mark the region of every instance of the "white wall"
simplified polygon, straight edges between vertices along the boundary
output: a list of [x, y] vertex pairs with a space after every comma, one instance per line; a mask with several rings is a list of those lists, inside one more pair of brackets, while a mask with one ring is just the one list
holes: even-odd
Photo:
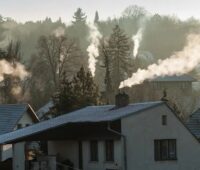
[[74, 163], [74, 167], [78, 168], [78, 141], [49, 141], [48, 144], [48, 154], [51, 155], [58, 155], [58, 156], [61, 160], [59, 161], [62, 161], [66, 159], [68, 159]]
[[[195, 170], [200, 169], [200, 144], [182, 124], [175, 116], [165, 105], [161, 105], [161, 106], [148, 110], [145, 112], [130, 116], [122, 119], [122, 133], [127, 136], [127, 154], [128, 170]], [[154, 139], [177, 139], [177, 161], [154, 161]], [[161, 123], [161, 115], [167, 115], [167, 126], [163, 126]]]
[[121, 141], [119, 140], [115, 140], [114, 143], [114, 162], [106, 162], [105, 159], [105, 141], [101, 140], [102, 141], [98, 141], [98, 150], [99, 153], [98, 158], [99, 158], [98, 162], [91, 162], [90, 159], [90, 142], [88, 141], [84, 141], [83, 144], [83, 166], [84, 170], [97, 170], [114, 169], [119, 169], [121, 170], [123, 166], [123, 159], [122, 148]]
[[[34, 122], [29, 113], [24, 113], [24, 114], [18, 122], [17, 124], [21, 124], [23, 126], [21, 127], [26, 127], [26, 124], [29, 124], [30, 125], [34, 123]], [[13, 129], [16, 130], [17, 130], [17, 126]]]
[[6, 144], [8, 145], [3, 145], [2, 148], [2, 156], [1, 159], [2, 157], [1, 161], [4, 161], [12, 157], [13, 152], [12, 149], [12, 144]]
[[[122, 145], [120, 140], [114, 141], [114, 162], [106, 162], [105, 159], [105, 144], [104, 146], [105, 141], [101, 140], [99, 141], [98, 142], [98, 158], [99, 158], [98, 162], [91, 162], [90, 159], [90, 142], [88, 141], [82, 141], [83, 163], [83, 170], [104, 170], [108, 168], [109, 169], [117, 169], [121, 170], [123, 166], [123, 157], [122, 150], [123, 145]], [[55, 155], [59, 154], [63, 160], [67, 158], [71, 160], [74, 164], [75, 166], [73, 167], [78, 168], [79, 166], [78, 146], [78, 141], [52, 141], [48, 142], [48, 149], [49, 155]]]
[[[9, 151], [3, 153], [4, 157], [9, 157], [9, 156], [13, 157], [13, 170], [25, 170], [25, 143], [23, 142], [15, 144], [10, 148], [10, 151], [10, 152], [7, 152]], [[28, 113], [24, 113], [24, 114], [20, 120], [19, 119], [18, 124], [21, 124], [23, 128], [24, 127], [28, 124], [30, 125], [34, 123], [34, 122], [31, 117]], [[6, 153], [10, 153], [11, 152], [12, 152], [12, 155], [9, 155]], [[16, 126], [14, 130], [17, 130], [17, 126]]]
[[23, 141], [22, 143], [18, 143], [13, 145], [13, 170], [25, 170], [25, 156], [24, 147], [25, 143]]

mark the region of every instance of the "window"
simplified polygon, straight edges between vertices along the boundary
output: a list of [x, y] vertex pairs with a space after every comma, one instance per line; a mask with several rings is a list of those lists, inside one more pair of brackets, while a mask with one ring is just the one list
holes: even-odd
[[167, 125], [167, 116], [166, 115], [162, 115], [162, 125]]
[[114, 161], [114, 141], [112, 140], [106, 140], [105, 143], [105, 153], [106, 161]]
[[22, 128], [22, 124], [17, 124], [17, 129], [21, 129]]
[[155, 160], [157, 161], [172, 160], [177, 160], [176, 149], [176, 140], [174, 139], [166, 139], [164, 140], [154, 140], [154, 147], [155, 153], [154, 151], [155, 156]]
[[90, 160], [93, 161], [98, 161], [98, 141], [94, 140], [93, 140], [91, 141], [90, 142]]

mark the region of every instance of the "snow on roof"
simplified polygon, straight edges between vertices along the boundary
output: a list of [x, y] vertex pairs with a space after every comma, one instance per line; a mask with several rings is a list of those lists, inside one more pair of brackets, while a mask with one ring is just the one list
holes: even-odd
[[151, 102], [141, 103], [131, 104], [125, 107], [114, 109], [114, 105], [96, 106], [89, 106], [79, 110], [48, 120], [41, 122], [38, 123], [31, 126], [20, 129], [10, 133], [5, 134], [0, 136], [0, 144], [11, 142], [18, 139], [42, 132], [47, 130], [71, 123], [81, 123], [88, 122], [86, 123], [92, 122], [90, 123], [101, 122], [105, 122], [118, 120], [126, 116], [146, 110], [164, 103], [165, 102], [159, 101], [155, 102]]

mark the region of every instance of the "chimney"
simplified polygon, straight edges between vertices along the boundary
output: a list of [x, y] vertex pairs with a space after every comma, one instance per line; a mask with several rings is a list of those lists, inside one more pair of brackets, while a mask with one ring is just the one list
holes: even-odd
[[115, 104], [116, 108], [124, 107], [128, 105], [129, 103], [129, 96], [124, 92], [120, 93], [120, 91], [115, 97]]

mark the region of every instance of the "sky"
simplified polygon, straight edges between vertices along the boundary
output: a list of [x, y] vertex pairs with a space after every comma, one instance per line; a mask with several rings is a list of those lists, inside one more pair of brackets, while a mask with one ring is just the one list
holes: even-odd
[[125, 8], [131, 5], [136, 5], [141, 6], [148, 10], [152, 14], [156, 13], [168, 15], [173, 15], [177, 16], [183, 20], [188, 18], [193, 17], [200, 19], [200, 0], [0, 0], [0, 14], [6, 17], [10, 17], [20, 22], [42, 20], [47, 17], [51, 17], [53, 20], [57, 20], [60, 16], [64, 22], [69, 23], [72, 19], [73, 14], [78, 7], [82, 8], [87, 15], [89, 20], [93, 20], [96, 9], [99, 13], [100, 19], [106, 19], [111, 16], [111, 18], [120, 16]]

